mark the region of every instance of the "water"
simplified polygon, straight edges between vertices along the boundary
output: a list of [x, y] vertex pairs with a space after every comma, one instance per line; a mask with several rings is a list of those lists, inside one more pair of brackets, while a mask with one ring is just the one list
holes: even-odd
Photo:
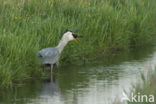
[[112, 104], [113, 99], [121, 99], [123, 90], [129, 91], [133, 84], [140, 82], [140, 73], [146, 74], [147, 71], [154, 69], [156, 62], [156, 48], [150, 47], [145, 48], [138, 48], [131, 50], [117, 53], [117, 54], [106, 55], [102, 55], [92, 62], [85, 65], [67, 65], [60, 68], [55, 72], [54, 77], [52, 83], [48, 80], [44, 81], [34, 80], [30, 80], [24, 85], [18, 86], [6, 91], [1, 91], [0, 96], [0, 104]]

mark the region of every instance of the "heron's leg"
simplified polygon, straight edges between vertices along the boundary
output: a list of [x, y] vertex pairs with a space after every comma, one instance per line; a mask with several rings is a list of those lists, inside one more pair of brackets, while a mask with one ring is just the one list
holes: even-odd
[[53, 69], [53, 65], [51, 63], [50, 67], [51, 71], [51, 82], [53, 77], [53, 75], [52, 77]]
[[53, 70], [53, 65], [51, 63], [50, 67], [51, 71], [51, 75]]

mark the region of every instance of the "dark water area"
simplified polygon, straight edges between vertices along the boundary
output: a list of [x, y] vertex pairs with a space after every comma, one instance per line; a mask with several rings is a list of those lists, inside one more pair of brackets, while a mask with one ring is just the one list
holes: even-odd
[[149, 70], [153, 70], [156, 64], [156, 47], [142, 47], [140, 48], [136, 47], [135, 49], [127, 50], [128, 51], [119, 52], [115, 54], [105, 54], [100, 56], [91, 62], [84, 65], [77, 65], [73, 64], [71, 65], [69, 64], [61, 67], [56, 71], [54, 73], [52, 81], [48, 80], [43, 81], [35, 80], [29, 80], [25, 85], [15, 87], [12, 89], [0, 92], [0, 104], [112, 104], [113, 99], [121, 99], [123, 90], [129, 91], [133, 84], [137, 83], [140, 79], [140, 72], [145, 74]]

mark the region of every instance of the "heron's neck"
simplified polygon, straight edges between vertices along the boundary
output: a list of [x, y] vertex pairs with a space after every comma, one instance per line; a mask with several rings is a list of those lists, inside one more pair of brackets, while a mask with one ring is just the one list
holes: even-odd
[[60, 54], [66, 45], [67, 45], [68, 41], [63, 39], [62, 38], [56, 48], [60, 51], [59, 52]]

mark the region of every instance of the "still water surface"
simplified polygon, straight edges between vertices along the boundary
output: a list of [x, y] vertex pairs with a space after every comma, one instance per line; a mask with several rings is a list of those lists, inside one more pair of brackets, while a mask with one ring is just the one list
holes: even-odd
[[90, 63], [83, 65], [70, 65], [62, 66], [56, 73], [55, 71], [54, 77], [52, 82], [48, 81], [42, 81], [34, 80], [28, 81], [25, 85], [20, 87], [16, 87], [11, 90], [4, 91], [0, 93], [0, 104], [111, 104], [114, 99], [121, 99], [123, 90], [125, 90], [128, 92], [132, 85], [139, 82], [140, 78], [140, 74], [141, 72], [145, 74], [148, 70], [154, 69], [156, 62], [156, 48], [151, 47], [143, 48], [138, 48], [131, 50], [109, 55], [103, 55], [98, 58]]

